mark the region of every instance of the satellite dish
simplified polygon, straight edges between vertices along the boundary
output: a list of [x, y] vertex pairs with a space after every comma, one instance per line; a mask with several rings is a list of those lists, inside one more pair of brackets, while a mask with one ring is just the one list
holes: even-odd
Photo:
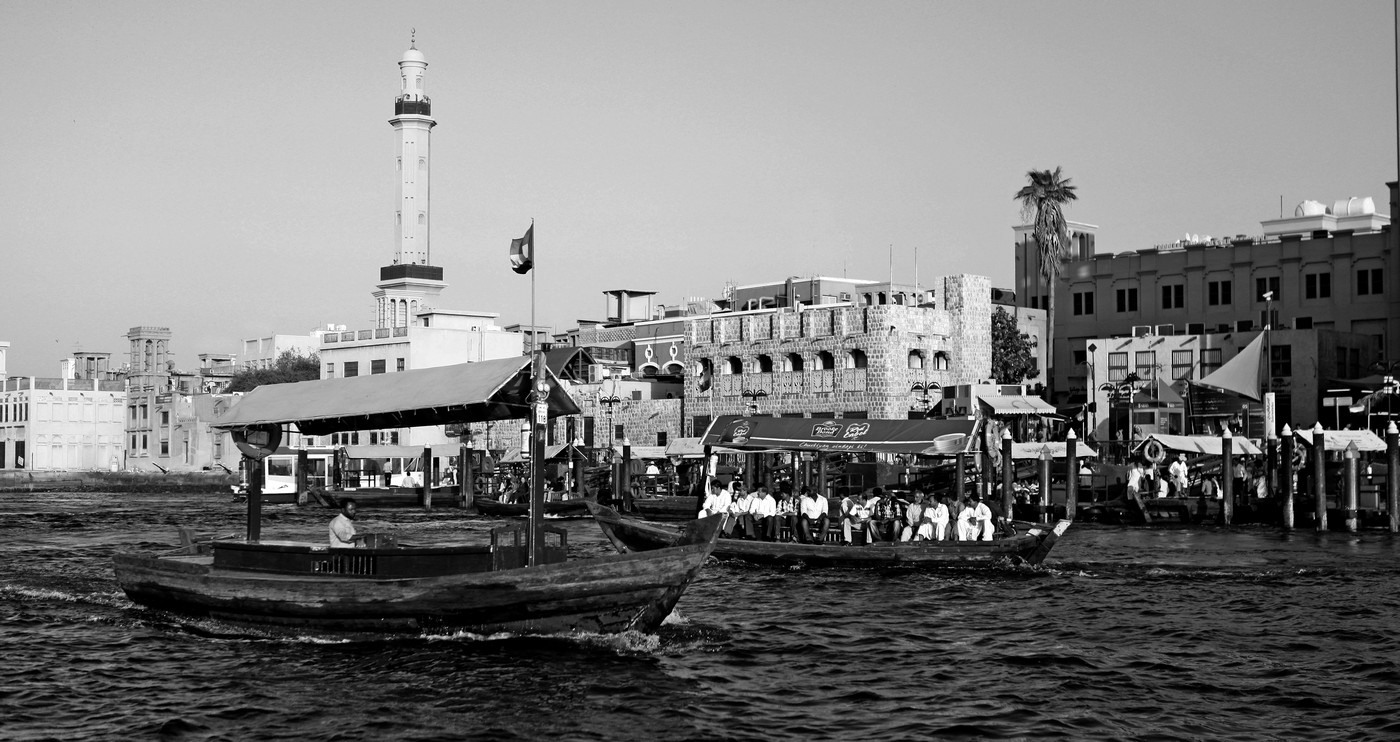
[[276, 451], [280, 444], [282, 431], [280, 426], [273, 424], [265, 424], [232, 430], [232, 437], [235, 444], [242, 453], [255, 460], [261, 460]]

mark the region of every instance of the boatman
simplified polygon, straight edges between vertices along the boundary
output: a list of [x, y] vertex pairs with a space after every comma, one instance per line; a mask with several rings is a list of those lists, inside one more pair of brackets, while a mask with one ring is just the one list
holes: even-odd
[[357, 505], [353, 498], [342, 498], [340, 512], [333, 518], [329, 526], [329, 544], [331, 548], [353, 548], [359, 546], [364, 538], [356, 535], [353, 523], [357, 512]]

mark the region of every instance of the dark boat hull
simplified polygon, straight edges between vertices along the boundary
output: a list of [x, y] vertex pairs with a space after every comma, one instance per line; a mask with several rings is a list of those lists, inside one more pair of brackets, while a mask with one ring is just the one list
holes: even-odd
[[[475, 500], [475, 505], [481, 514], [494, 517], [512, 517], [528, 515], [528, 503], [502, 503], [497, 500], [478, 496]], [[573, 500], [549, 501], [544, 502], [544, 515], [554, 517], [588, 517], [587, 501], [580, 499]]]
[[680, 522], [694, 520], [698, 511], [696, 498], [691, 496], [662, 496], [656, 497], [636, 498], [633, 502], [633, 506], [638, 515], [645, 520], [656, 522]]
[[[1062, 520], [1052, 526], [1036, 526], [1013, 537], [981, 541], [913, 542], [859, 546], [754, 541], [728, 538], [718, 538], [713, 554], [716, 558], [741, 560], [760, 564], [801, 565], [816, 567], [875, 567], [908, 566], [928, 568], [991, 566], [1008, 562], [1034, 565], [1042, 562], [1056, 541], [1070, 525], [1070, 521]], [[608, 540], [621, 552], [641, 552], [666, 547], [677, 542], [683, 533], [671, 527], [622, 516], [610, 508], [593, 504], [590, 508]]]
[[[668, 615], [713, 548], [715, 521], [687, 542], [654, 552], [578, 560], [529, 568], [504, 569], [418, 577], [274, 572], [215, 567], [213, 557], [140, 554], [118, 554], [115, 558], [116, 579], [133, 603], [186, 615], [261, 626], [331, 631], [410, 632], [449, 630], [488, 634], [499, 632], [531, 633], [653, 631]], [[329, 554], [349, 556], [357, 550], [336, 550]]]

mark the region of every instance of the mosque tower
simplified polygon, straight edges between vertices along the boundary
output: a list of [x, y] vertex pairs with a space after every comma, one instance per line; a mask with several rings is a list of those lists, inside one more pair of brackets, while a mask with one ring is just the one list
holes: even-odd
[[412, 41], [399, 63], [401, 74], [401, 91], [395, 100], [394, 117], [389, 120], [397, 135], [397, 158], [398, 196], [395, 215], [395, 256], [392, 264], [380, 268], [380, 281], [373, 293], [376, 303], [376, 328], [404, 327], [417, 324], [416, 314], [433, 307], [446, 284], [443, 280], [443, 269], [430, 264], [430, 131], [437, 124], [431, 117], [431, 101], [424, 91], [423, 80], [427, 65], [424, 56]]

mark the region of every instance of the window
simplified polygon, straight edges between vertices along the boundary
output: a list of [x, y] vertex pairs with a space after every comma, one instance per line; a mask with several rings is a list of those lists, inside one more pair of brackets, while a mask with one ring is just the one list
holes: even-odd
[[722, 366], [722, 372], [726, 374], [739, 374], [743, 373], [742, 361], [737, 357], [728, 357]]
[[1273, 345], [1270, 349], [1270, 375], [1273, 377], [1291, 377], [1291, 346], [1287, 345]]
[[335, 372], [335, 363], [327, 363], [325, 372], [326, 378], [334, 378]]
[[169, 444], [168, 440], [162, 440], [160, 443], [160, 456], [169, 456]]
[[634, 401], [642, 401], [642, 390], [631, 390], [631, 399]]
[[170, 421], [170, 414], [168, 410], [162, 410], [160, 413], [160, 424], [163, 426], [168, 426]]
[[1383, 268], [1373, 268], [1371, 269], [1358, 269], [1357, 274], [1357, 295], [1379, 295], [1384, 293], [1383, 286]]
[[850, 369], [862, 369], [868, 367], [868, 360], [866, 355], [863, 350], [857, 349], [852, 349], [847, 355], [845, 362], [845, 368]]
[[1265, 294], [1271, 292], [1271, 300], [1277, 301], [1281, 298], [1279, 289], [1280, 281], [1279, 277], [1266, 277], [1256, 278], [1256, 283], [1255, 302], [1266, 302]]
[[1126, 289], [1118, 289], [1116, 293], [1117, 297], [1117, 311], [1121, 313], [1138, 311], [1138, 296], [1136, 287]]
[[924, 367], [924, 357], [922, 351], [918, 350], [911, 350], [908, 355], [908, 368], [912, 370], [922, 370]]
[[835, 368], [833, 355], [827, 351], [820, 351], [817, 355], [817, 362], [818, 370], [832, 370]]
[[1305, 299], [1316, 299], [1329, 298], [1331, 295], [1331, 277], [1330, 273], [1316, 273], [1312, 274], [1305, 274], [1304, 279], [1304, 287]]
[[1222, 365], [1222, 353], [1221, 349], [1202, 349], [1200, 359], [1200, 374], [1203, 377], [1217, 370]]
[[1128, 354], [1125, 352], [1110, 352], [1108, 362], [1108, 382], [1121, 382], [1126, 378], [1128, 371]]
[[771, 373], [773, 370], [773, 362], [771, 356], [760, 354], [756, 358], [757, 369], [759, 373]]
[[1073, 313], [1076, 316], [1089, 315], [1094, 315], [1094, 292], [1075, 292], [1073, 295]]
[[1209, 281], [1207, 287], [1207, 297], [1208, 305], [1215, 306], [1232, 305], [1232, 283], [1228, 280], [1222, 280], [1220, 281]]
[[614, 427], [614, 440], [621, 440], [625, 437], [624, 426], [621, 424], [616, 424]]
[[1184, 308], [1184, 284], [1177, 284], [1173, 285], [1164, 285], [1161, 287], [1162, 293], [1161, 309], [1180, 309]]
[[403, 372], [406, 368], [406, 358], [396, 358], [396, 372]]
[[1140, 378], [1145, 379], [1156, 376], [1156, 355], [1155, 351], [1139, 351], [1135, 353], [1135, 371]]
[[784, 371], [795, 371], [799, 372], [804, 370], [803, 365], [803, 359], [801, 355], [795, 353], [791, 353], [786, 356], [784, 360]]
[[1190, 379], [1192, 368], [1194, 363], [1192, 350], [1172, 350], [1172, 380]]
[[370, 370], [371, 374], [382, 374], [386, 372], [386, 361], [383, 359], [370, 360]]
[[344, 367], [344, 374], [346, 378], [354, 377], [358, 376], [358, 362], [352, 362], [345, 362]]
[[658, 431], [656, 435], [656, 445], [660, 447], [665, 447], [668, 442], [668, 436], [666, 432], [662, 431]]

